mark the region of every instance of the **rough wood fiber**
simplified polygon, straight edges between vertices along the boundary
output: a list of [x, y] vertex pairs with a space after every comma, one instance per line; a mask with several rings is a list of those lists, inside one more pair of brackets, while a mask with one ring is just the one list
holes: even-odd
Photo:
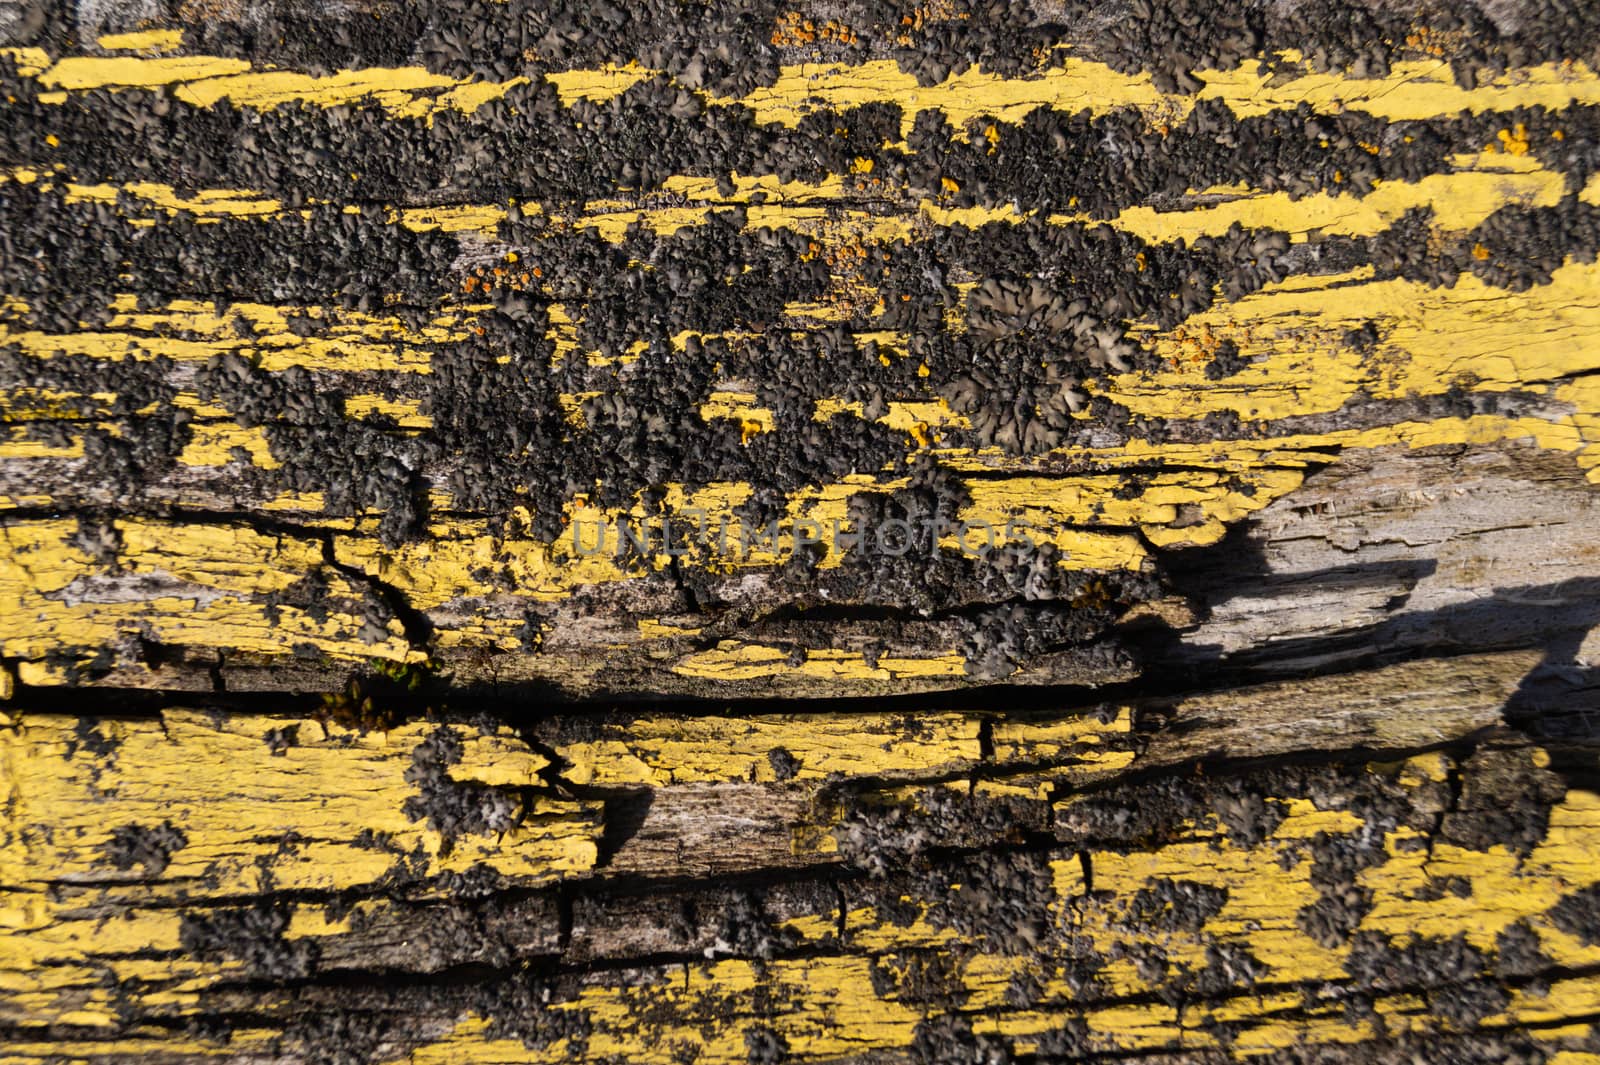
[[[1590, 2], [1133, 4], [530, 4], [47, 3], [0, 1], [0, 755], [0, 1061], [876, 1063], [1600, 1061], [1600, 799], [1596, 799], [1600, 565], [1600, 16]], [[913, 530], [905, 555], [872, 538], [890, 523]]]

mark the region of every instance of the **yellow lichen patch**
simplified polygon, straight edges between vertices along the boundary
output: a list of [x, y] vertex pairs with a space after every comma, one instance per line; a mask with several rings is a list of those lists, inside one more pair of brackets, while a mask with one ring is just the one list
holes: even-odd
[[1516, 123], [1512, 128], [1500, 130], [1497, 134], [1498, 150], [1514, 156], [1524, 156], [1528, 154], [1530, 147], [1526, 126], [1522, 123]]
[[[558, 753], [570, 766], [562, 776], [576, 784], [665, 786], [700, 782], [771, 781], [790, 778], [817, 782], [835, 773], [850, 776], [941, 772], [960, 769], [981, 759], [978, 718], [955, 713], [907, 718], [882, 715], [815, 715], [784, 717], [639, 718], [625, 724], [603, 725], [596, 740], [559, 746]], [[778, 768], [790, 764], [785, 777], [778, 776]]]
[[798, 12], [790, 11], [779, 14], [769, 40], [774, 47], [790, 47], [814, 44], [820, 41], [844, 44], [855, 44], [858, 37], [849, 26], [834, 19], [816, 20], [805, 17]]

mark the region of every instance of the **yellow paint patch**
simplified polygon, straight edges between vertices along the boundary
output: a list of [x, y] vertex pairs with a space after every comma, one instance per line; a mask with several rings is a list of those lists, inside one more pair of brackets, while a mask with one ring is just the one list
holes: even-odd
[[737, 681], [789, 675], [841, 681], [880, 680], [884, 681], [917, 677], [961, 676], [965, 674], [965, 658], [958, 652], [927, 658], [879, 657], [876, 667], [869, 665], [864, 654], [818, 649], [804, 651], [795, 656], [781, 648], [723, 640], [716, 648], [683, 657], [671, 668], [679, 675], [714, 681]]
[[[1241, 117], [1307, 104], [1326, 114], [1350, 107], [1392, 120], [1439, 118], [1464, 110], [1478, 112], [1536, 106], [1557, 110], [1571, 104], [1600, 104], [1600, 81], [1583, 64], [1551, 64], [1513, 70], [1470, 91], [1456, 85], [1447, 62], [1396, 62], [1384, 78], [1359, 79], [1330, 73], [1277, 78], [1252, 60], [1231, 71], [1207, 71], [1198, 96], [1166, 96], [1155, 89], [1148, 74], [1121, 74], [1100, 63], [1068, 56], [1061, 65], [1026, 77], [1006, 78], [976, 68], [926, 88], [888, 59], [856, 64], [801, 64], [782, 67], [775, 82], [737, 99], [706, 96], [710, 103], [747, 106], [759, 122], [791, 126], [819, 108], [846, 108], [874, 102], [895, 102], [905, 109], [903, 137], [920, 111], [941, 108], [958, 130], [983, 117], [1014, 123], [1039, 106], [1102, 112], [1121, 107], [1144, 107], [1170, 121], [1181, 120], [1194, 99], [1220, 99]], [[323, 106], [373, 99], [398, 115], [425, 115], [441, 106], [471, 111], [526, 80], [463, 81], [415, 67], [371, 68], [317, 76], [252, 68], [246, 61], [205, 56], [158, 58], [69, 56], [52, 63], [41, 49], [11, 49], [26, 71], [47, 88], [58, 91], [176, 85], [179, 98], [202, 107], [224, 99], [237, 106], [269, 107], [296, 100]], [[657, 71], [631, 66], [569, 71], [549, 76], [566, 104], [582, 97], [604, 102]]]
[[[202, 712], [167, 710], [158, 718], [85, 724], [79, 718], [33, 714], [0, 728], [5, 803], [0, 825], [0, 876], [9, 888], [0, 906], [0, 986], [11, 990], [42, 976], [69, 997], [46, 1007], [49, 1014], [91, 1026], [116, 1023], [112, 1002], [77, 1010], [60, 1004], [97, 985], [106, 957], [126, 980], [141, 966], [147, 978], [208, 983], [240, 966], [202, 961], [181, 950], [177, 902], [230, 901], [267, 889], [326, 892], [372, 887], [393, 871], [397, 852], [407, 852], [426, 876], [462, 871], [481, 863], [516, 883], [536, 885], [593, 868], [600, 829], [598, 804], [541, 797], [512, 801], [526, 804], [520, 825], [491, 836], [464, 835], [449, 848], [424, 819], [412, 819], [405, 807], [418, 789], [407, 777], [417, 748], [438, 726], [419, 722], [380, 732], [357, 732], [315, 719], [252, 716], [221, 718]], [[462, 758], [447, 768], [452, 778], [492, 787], [522, 788], [535, 783], [545, 761], [509, 733], [460, 729]], [[115, 830], [170, 825], [184, 837], [164, 867], [115, 865], [108, 856]], [[317, 913], [297, 912], [286, 933], [288, 941], [340, 934], [350, 929]], [[145, 961], [115, 959], [148, 950], [169, 951], [173, 958]], [[362, 842], [388, 839], [397, 851]], [[117, 921], [94, 916], [120, 907]]]
[[184, 34], [183, 29], [149, 29], [137, 31], [102, 35], [96, 38], [96, 43], [100, 48], [110, 51], [142, 51], [166, 52], [178, 50], [182, 45]]
[[600, 739], [559, 747], [559, 754], [571, 765], [562, 776], [573, 783], [606, 786], [646, 785], [654, 787], [703, 782], [777, 781], [771, 754], [780, 748], [798, 762], [792, 779], [816, 782], [836, 773], [851, 776], [941, 772], [962, 768], [981, 759], [978, 719], [964, 714], [920, 715], [915, 721], [884, 715], [838, 715], [679, 718], [641, 718], [623, 725], [602, 725]]

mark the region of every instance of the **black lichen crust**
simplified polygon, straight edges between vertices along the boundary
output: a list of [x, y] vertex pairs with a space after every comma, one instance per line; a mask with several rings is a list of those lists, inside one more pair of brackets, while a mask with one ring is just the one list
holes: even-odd
[[315, 943], [304, 939], [288, 939], [285, 934], [289, 923], [289, 913], [281, 908], [258, 906], [183, 914], [178, 936], [183, 950], [198, 958], [206, 960], [237, 960], [249, 975], [263, 979], [292, 980], [307, 977], [316, 967], [318, 951]]
[[129, 870], [136, 864], [143, 866], [146, 877], [160, 877], [170, 863], [173, 854], [187, 845], [188, 837], [168, 820], [159, 825], [126, 824], [115, 829], [104, 853], [105, 860], [120, 870]]

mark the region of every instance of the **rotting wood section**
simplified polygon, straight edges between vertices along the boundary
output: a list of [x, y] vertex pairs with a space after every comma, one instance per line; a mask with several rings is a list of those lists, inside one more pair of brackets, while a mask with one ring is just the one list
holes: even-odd
[[[283, 4], [180, 4], [170, 16], [26, 1], [0, 5], [0, 380], [0, 1061], [884, 1062], [1600, 1060], [1600, 802], [1595, 796], [1600, 606], [1600, 21], [1584, 2], [1260, 6], [1052, 4], [735, 5], [359, 4], [307, 21]], [[794, 535], [836, 526], [920, 528], [906, 556]], [[623, 554], [580, 550], [600, 527], [658, 535], [681, 537]], [[685, 536], [708, 514], [724, 536]]]

